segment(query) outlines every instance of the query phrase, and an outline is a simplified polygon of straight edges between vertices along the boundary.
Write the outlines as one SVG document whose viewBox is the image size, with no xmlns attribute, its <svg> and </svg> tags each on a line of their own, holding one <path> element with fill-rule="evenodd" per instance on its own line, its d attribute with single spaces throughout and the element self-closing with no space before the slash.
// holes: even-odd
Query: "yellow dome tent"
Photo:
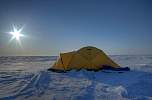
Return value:
<svg viewBox="0 0 152 100">
<path fill-rule="evenodd" d="M 55 70 L 64 71 L 65 71 L 73 69 L 79 70 L 82 69 L 95 70 L 99 70 L 103 68 L 105 66 L 109 66 L 115 68 L 119 68 L 119 65 L 114 62 L 101 50 L 95 47 L 87 46 L 89 47 L 84 47 L 80 49 L 77 51 L 70 52 L 66 53 L 61 53 L 59 58 L 54 64 L 51 69 Z"/>
</svg>

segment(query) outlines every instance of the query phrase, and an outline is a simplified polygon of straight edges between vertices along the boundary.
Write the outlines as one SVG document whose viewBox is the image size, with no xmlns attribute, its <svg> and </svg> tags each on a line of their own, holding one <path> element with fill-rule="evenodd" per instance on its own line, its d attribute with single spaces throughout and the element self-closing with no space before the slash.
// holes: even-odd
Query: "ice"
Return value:
<svg viewBox="0 0 152 100">
<path fill-rule="evenodd" d="M 56 59 L 58 57 L 28 57 L 30 56 L 24 57 L 0 57 L 0 99 L 9 100 L 47 100 L 104 100 L 152 100 L 152 56 L 134 56 L 124 55 L 118 56 L 110 56 L 113 60 L 117 62 L 123 67 L 130 67 L 132 71 L 128 71 L 120 73 L 115 71 L 106 71 L 104 70 L 97 72 L 83 70 L 79 71 L 72 70 L 67 73 L 58 73 L 47 71 Z"/>
</svg>

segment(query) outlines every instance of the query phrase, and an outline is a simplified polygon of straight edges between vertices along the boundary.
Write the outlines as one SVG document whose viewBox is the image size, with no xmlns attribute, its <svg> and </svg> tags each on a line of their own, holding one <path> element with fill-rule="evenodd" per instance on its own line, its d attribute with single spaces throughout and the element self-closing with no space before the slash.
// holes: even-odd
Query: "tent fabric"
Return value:
<svg viewBox="0 0 152 100">
<path fill-rule="evenodd" d="M 54 64 L 52 67 L 52 69 L 59 70 L 65 70 L 63 71 L 74 69 L 81 70 L 79 69 L 84 69 L 97 70 L 101 69 L 106 66 L 110 66 L 114 68 L 119 68 L 119 65 L 117 64 L 113 61 L 101 50 L 95 47 L 87 46 L 89 47 L 84 47 L 80 49 L 77 51 L 70 52 L 66 53 L 61 53 L 59 58 Z"/>
</svg>

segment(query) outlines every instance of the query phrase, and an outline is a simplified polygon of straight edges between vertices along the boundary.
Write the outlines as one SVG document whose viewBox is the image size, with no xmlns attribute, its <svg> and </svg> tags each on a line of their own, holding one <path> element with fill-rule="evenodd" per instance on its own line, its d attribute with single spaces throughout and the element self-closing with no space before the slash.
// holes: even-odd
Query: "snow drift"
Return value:
<svg viewBox="0 0 152 100">
<path fill-rule="evenodd" d="M 36 99 L 41 100 L 41 99 L 45 100 L 49 99 L 50 100 L 99 100 L 114 100 L 112 99 L 123 100 L 129 99 L 140 100 L 144 99 L 148 100 L 152 100 L 152 56 L 126 56 L 111 56 L 111 58 L 117 62 L 122 66 L 129 67 L 133 70 L 121 73 L 116 71 L 110 71 L 104 70 L 97 72 L 82 70 L 78 72 L 73 70 L 66 73 L 57 73 L 45 70 L 56 60 L 56 57 L 0 57 L 0 99 L 12 100 L 17 99 L 15 100 L 26 99 L 31 100 Z"/>
</svg>

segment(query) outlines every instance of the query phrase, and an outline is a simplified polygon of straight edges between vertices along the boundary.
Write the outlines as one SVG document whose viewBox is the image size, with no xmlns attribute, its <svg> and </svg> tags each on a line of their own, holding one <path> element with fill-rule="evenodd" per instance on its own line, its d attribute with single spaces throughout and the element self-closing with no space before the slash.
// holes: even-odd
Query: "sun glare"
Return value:
<svg viewBox="0 0 152 100">
<path fill-rule="evenodd" d="M 13 27 L 13 31 L 11 32 L 9 32 L 12 36 L 11 40 L 16 39 L 18 41 L 20 41 L 20 37 L 23 37 L 25 35 L 21 34 L 21 32 L 23 29 L 23 27 L 19 29 L 17 29 L 14 25 Z"/>
</svg>

